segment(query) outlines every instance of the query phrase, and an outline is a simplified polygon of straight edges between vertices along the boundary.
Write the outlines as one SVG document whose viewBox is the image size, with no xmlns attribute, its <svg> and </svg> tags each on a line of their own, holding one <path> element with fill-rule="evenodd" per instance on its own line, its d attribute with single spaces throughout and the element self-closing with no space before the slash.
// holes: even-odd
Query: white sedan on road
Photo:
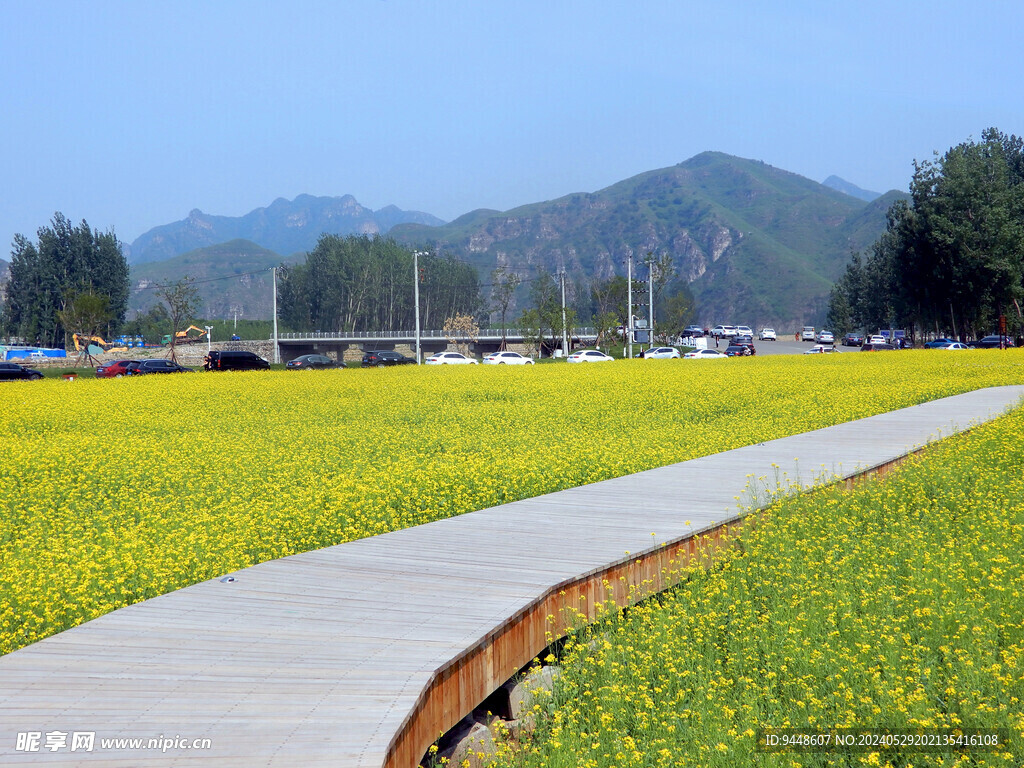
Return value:
<svg viewBox="0 0 1024 768">
<path fill-rule="evenodd" d="M 513 365 L 533 365 L 535 361 L 516 352 L 512 351 L 500 351 L 487 355 L 483 360 L 483 364 L 498 365 L 508 364 Z"/>
<path fill-rule="evenodd" d="M 429 357 L 425 360 L 425 364 L 430 365 L 467 364 L 479 364 L 476 359 L 470 358 L 457 352 L 440 352 Z"/>
<path fill-rule="evenodd" d="M 614 358 L 604 353 L 597 350 L 583 350 L 570 354 L 567 358 L 567 363 L 602 362 L 607 362 L 614 361 Z"/>
<path fill-rule="evenodd" d="M 828 344 L 816 344 L 816 345 L 804 351 L 804 354 L 816 354 L 839 353 L 839 350 L 832 345 Z"/>
<path fill-rule="evenodd" d="M 728 359 L 727 355 L 717 350 L 711 349 L 699 349 L 687 353 L 683 355 L 683 359 L 709 360 L 722 359 Z"/>
<path fill-rule="evenodd" d="M 764 341 L 770 340 L 775 341 L 777 340 L 777 336 L 776 331 L 772 328 L 762 328 L 759 333 L 759 340 Z"/>
<path fill-rule="evenodd" d="M 642 351 L 641 356 L 645 359 L 677 359 L 682 357 L 677 349 L 670 347 L 657 347 Z"/>
</svg>

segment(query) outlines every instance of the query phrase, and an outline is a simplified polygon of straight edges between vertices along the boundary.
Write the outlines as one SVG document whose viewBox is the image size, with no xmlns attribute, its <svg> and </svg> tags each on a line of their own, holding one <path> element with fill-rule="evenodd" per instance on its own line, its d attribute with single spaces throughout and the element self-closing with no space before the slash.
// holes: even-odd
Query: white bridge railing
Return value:
<svg viewBox="0 0 1024 768">
<path fill-rule="evenodd" d="M 415 339 L 417 333 L 413 330 L 403 330 L 399 331 L 325 331 L 278 333 L 278 341 L 301 340 L 362 340 L 385 339 Z M 420 339 L 467 339 L 472 337 L 463 332 L 436 330 L 420 330 Z M 479 340 L 501 339 L 503 334 L 500 329 L 482 329 L 474 337 Z M 595 328 L 578 328 L 571 333 L 573 338 L 597 337 Z M 522 332 L 507 329 L 504 335 L 505 339 L 523 339 Z"/>
</svg>

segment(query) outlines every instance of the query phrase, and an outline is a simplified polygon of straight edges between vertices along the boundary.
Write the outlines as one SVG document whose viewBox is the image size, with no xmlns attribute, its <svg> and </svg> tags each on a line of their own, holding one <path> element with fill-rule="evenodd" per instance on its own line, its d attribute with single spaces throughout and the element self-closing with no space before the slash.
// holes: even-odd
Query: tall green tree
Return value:
<svg viewBox="0 0 1024 768">
<path fill-rule="evenodd" d="M 836 317 L 847 311 L 851 322 L 864 329 L 892 325 L 978 336 L 993 330 L 999 314 L 1005 314 L 1015 328 L 1021 328 L 1020 302 L 1024 292 L 1024 139 L 1004 134 L 993 128 L 985 131 L 980 142 L 967 141 L 928 161 L 915 164 L 910 189 L 911 201 L 897 201 L 888 212 L 886 229 L 862 264 L 853 260 L 833 291 L 830 308 Z"/>
<path fill-rule="evenodd" d="M 344 237 L 324 234 L 304 264 L 283 267 L 280 274 L 279 313 L 285 324 L 293 328 L 307 330 L 407 330 L 414 326 L 413 254 L 389 238 L 358 236 Z M 477 313 L 480 304 L 478 276 L 473 266 L 429 252 L 419 260 L 421 326 L 438 329 L 448 317 Z"/>
<path fill-rule="evenodd" d="M 91 293 L 107 298 L 110 315 L 110 327 L 105 329 L 108 334 L 122 322 L 127 311 L 129 290 L 129 269 L 120 243 L 112 232 L 102 233 L 91 229 L 84 220 L 76 228 L 59 212 L 54 215 L 51 225 L 38 229 L 36 244 L 19 234 L 14 238 L 7 294 L 2 313 L 2 325 L 6 334 L 49 346 L 64 345 L 67 330 L 58 314 L 66 309 L 69 296 Z"/>
</svg>

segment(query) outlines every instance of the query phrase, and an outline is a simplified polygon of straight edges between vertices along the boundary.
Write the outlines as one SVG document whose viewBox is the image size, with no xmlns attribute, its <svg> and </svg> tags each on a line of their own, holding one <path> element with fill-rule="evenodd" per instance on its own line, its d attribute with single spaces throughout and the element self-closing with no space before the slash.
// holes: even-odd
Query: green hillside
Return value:
<svg viewBox="0 0 1024 768">
<path fill-rule="evenodd" d="M 285 263 L 304 259 L 304 254 L 286 258 L 246 240 L 234 240 L 229 242 L 200 249 L 166 260 L 131 266 L 130 318 L 134 311 L 144 312 L 158 301 L 154 291 L 156 286 L 179 280 L 186 276 L 193 278 L 201 300 L 198 316 L 210 319 L 218 318 L 267 319 L 272 316 L 272 284 L 270 268 Z"/>
<path fill-rule="evenodd" d="M 479 210 L 438 228 L 407 224 L 392 229 L 391 236 L 410 244 L 431 243 L 478 266 L 484 274 L 500 263 L 521 269 L 538 266 L 553 270 L 566 269 L 577 282 L 624 273 L 627 254 L 671 253 L 682 278 L 691 284 L 704 322 L 739 322 L 792 327 L 823 320 L 829 287 L 847 262 L 851 250 L 865 248 L 883 232 L 890 195 L 870 204 L 810 180 L 763 163 L 708 151 L 672 167 L 643 173 L 594 193 L 579 193 L 502 212 Z"/>
</svg>

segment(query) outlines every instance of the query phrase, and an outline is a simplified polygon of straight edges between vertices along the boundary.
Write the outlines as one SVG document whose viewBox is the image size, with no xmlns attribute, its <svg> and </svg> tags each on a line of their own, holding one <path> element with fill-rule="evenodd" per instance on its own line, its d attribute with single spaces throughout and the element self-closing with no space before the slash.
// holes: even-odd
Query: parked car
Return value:
<svg viewBox="0 0 1024 768">
<path fill-rule="evenodd" d="M 136 365 L 129 366 L 126 371 L 126 375 L 168 374 L 172 373 L 193 372 L 192 368 L 185 367 L 166 359 L 150 359 L 141 361 Z"/>
<path fill-rule="evenodd" d="M 803 352 L 803 354 L 814 354 L 837 353 L 840 351 L 830 344 L 817 344 Z"/>
<path fill-rule="evenodd" d="M 361 363 L 363 367 L 374 367 L 415 364 L 416 360 L 391 350 L 374 350 L 372 351 L 365 351 Z"/>
<path fill-rule="evenodd" d="M 861 334 L 853 333 L 847 333 L 844 337 L 842 342 L 843 346 L 861 346 L 864 342 L 864 338 Z"/>
<path fill-rule="evenodd" d="M 570 354 L 567 358 L 567 363 L 602 362 L 607 362 L 614 361 L 614 358 L 604 353 L 597 350 L 582 350 Z"/>
<path fill-rule="evenodd" d="M 108 364 L 97 367 L 94 374 L 98 378 L 119 378 L 128 375 L 129 366 L 133 364 L 137 365 L 139 361 L 135 360 L 118 360 Z"/>
<path fill-rule="evenodd" d="M 477 360 L 466 356 L 457 352 L 441 352 L 428 357 L 425 361 L 426 365 L 478 364 Z"/>
<path fill-rule="evenodd" d="M 515 365 L 532 365 L 536 362 L 532 358 L 526 357 L 514 351 L 505 350 L 490 354 L 484 357 L 483 363 L 491 365 L 502 365 L 506 364 Z"/>
<path fill-rule="evenodd" d="M 677 349 L 670 347 L 655 347 L 641 352 L 641 356 L 645 359 L 677 359 L 682 357 Z"/>
<path fill-rule="evenodd" d="M 762 328 L 759 333 L 759 341 L 777 341 L 777 336 L 776 331 L 772 328 Z"/>
<path fill-rule="evenodd" d="M 950 343 L 940 346 L 933 348 L 952 351 L 967 350 L 971 349 L 967 345 L 959 342 L 948 342 Z"/>
<path fill-rule="evenodd" d="M 711 330 L 711 335 L 720 338 L 729 338 L 737 335 L 738 331 L 737 326 L 727 325 L 719 325 Z"/>
<path fill-rule="evenodd" d="M 221 370 L 264 370 L 269 369 L 269 361 L 252 352 L 241 350 L 213 350 L 204 359 L 204 369 L 208 371 Z"/>
<path fill-rule="evenodd" d="M 742 356 L 750 356 L 754 354 L 752 346 L 732 344 L 726 348 L 725 353 L 727 357 Z"/>
<path fill-rule="evenodd" d="M 1007 336 L 990 335 L 968 343 L 967 346 L 973 349 L 979 349 L 1000 348 L 1001 346 L 1010 347 L 1014 346 L 1011 338 Z"/>
<path fill-rule="evenodd" d="M 683 359 L 698 360 L 703 360 L 726 359 L 727 355 L 718 350 L 712 349 L 698 349 L 684 354 Z"/>
<path fill-rule="evenodd" d="M 861 346 L 861 351 L 887 351 L 896 350 L 897 347 L 886 342 L 868 342 Z"/>
<path fill-rule="evenodd" d="M 812 326 L 804 326 L 800 333 L 800 340 L 807 342 L 815 342 L 815 328 Z"/>
<path fill-rule="evenodd" d="M 739 325 L 737 328 L 737 336 L 748 336 L 752 337 L 754 333 L 752 329 L 748 326 L 743 325 Z"/>
<path fill-rule="evenodd" d="M 815 343 L 821 345 L 826 344 L 830 345 L 834 344 L 834 335 L 830 331 L 822 330 L 817 333 L 815 340 Z"/>
<path fill-rule="evenodd" d="M 874 335 L 870 335 L 866 343 L 873 344 L 888 344 L 889 342 L 886 337 L 881 335 L 876 334 Z"/>
<path fill-rule="evenodd" d="M 928 349 L 943 348 L 949 344 L 956 343 L 955 340 L 950 338 L 941 337 L 924 344 L 924 348 Z"/>
<path fill-rule="evenodd" d="M 15 363 L 7 362 L 0 362 L 0 380 L 8 381 L 11 380 L 37 380 L 43 378 L 43 374 L 38 370 L 27 368 Z"/>
<path fill-rule="evenodd" d="M 695 325 L 689 325 L 684 331 L 682 335 L 685 337 L 702 337 L 704 334 L 704 330 L 701 326 Z"/>
<path fill-rule="evenodd" d="M 338 361 L 324 355 L 314 354 L 307 354 L 286 362 L 286 369 L 318 369 L 341 368 L 346 367 L 344 361 Z"/>
</svg>

